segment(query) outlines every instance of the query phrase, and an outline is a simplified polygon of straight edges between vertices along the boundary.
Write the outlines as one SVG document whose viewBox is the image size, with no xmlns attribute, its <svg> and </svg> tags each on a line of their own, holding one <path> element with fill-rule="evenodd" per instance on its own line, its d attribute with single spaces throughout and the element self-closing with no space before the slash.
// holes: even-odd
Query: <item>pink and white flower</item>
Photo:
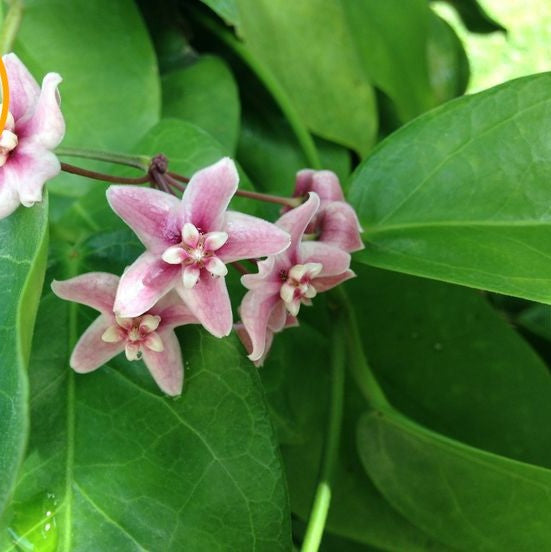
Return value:
<svg viewBox="0 0 551 552">
<path fill-rule="evenodd" d="M 186 188 L 181 200 L 161 191 L 130 186 L 111 186 L 106 194 L 112 208 L 135 232 L 147 249 L 123 274 L 117 293 L 114 309 L 118 316 L 135 317 L 145 312 L 168 291 L 175 288 L 193 313 L 209 332 L 218 337 L 228 335 L 232 327 L 231 305 L 224 277 L 227 272 L 226 264 L 246 258 L 256 258 L 279 253 L 288 247 L 290 240 L 287 233 L 273 224 L 255 217 L 226 209 L 238 186 L 238 174 L 232 159 L 226 158 L 194 174 Z"/>
<path fill-rule="evenodd" d="M 256 362 L 262 361 L 267 354 L 273 335 L 291 323 L 298 314 L 302 304 L 309 305 L 317 293 L 328 290 L 354 276 L 350 268 L 350 254 L 330 244 L 313 241 L 301 241 L 305 231 L 319 209 L 320 200 L 316 193 L 310 193 L 307 201 L 300 206 L 284 214 L 275 224 L 291 234 L 291 245 L 286 251 L 258 263 L 259 273 L 243 275 L 241 282 L 249 290 L 244 297 L 240 307 L 240 314 L 243 326 L 249 336 L 244 340 L 241 326 L 238 333 L 250 353 L 249 358 Z"/>
<path fill-rule="evenodd" d="M 183 366 L 180 346 L 174 331 L 175 327 L 198 322 L 176 293 L 172 292 L 164 297 L 144 314 L 136 317 L 118 317 L 113 312 L 113 306 L 120 277 L 107 273 L 96 272 L 81 275 L 65 281 L 53 281 L 51 285 L 55 294 L 61 298 L 89 306 L 100 312 L 100 316 L 93 322 L 77 342 L 70 359 L 70 365 L 76 372 L 87 373 L 95 370 L 123 351 L 129 361 L 142 359 L 161 390 L 169 395 L 176 396 L 181 394 L 183 383 Z"/>
<path fill-rule="evenodd" d="M 7 73 L 10 92 L 10 102 L 7 122 L 0 136 L 0 218 L 8 216 L 21 204 L 28 207 L 41 200 L 44 183 L 55 176 L 60 172 L 60 163 L 52 151 L 61 141 L 65 132 L 65 124 L 60 108 L 57 87 L 63 79 L 56 73 L 49 73 L 44 77 L 41 89 L 33 77 L 15 54 L 11 53 L 2 57 Z"/>
<path fill-rule="evenodd" d="M 316 234 L 319 241 L 331 244 L 350 252 L 358 251 L 364 247 L 360 234 L 362 230 L 355 212 L 352 206 L 346 203 L 338 177 L 331 171 L 325 170 L 315 171 L 308 168 L 297 172 L 294 197 L 304 197 L 310 192 L 317 193 L 321 201 L 319 211 L 306 229 L 306 233 Z"/>
</svg>

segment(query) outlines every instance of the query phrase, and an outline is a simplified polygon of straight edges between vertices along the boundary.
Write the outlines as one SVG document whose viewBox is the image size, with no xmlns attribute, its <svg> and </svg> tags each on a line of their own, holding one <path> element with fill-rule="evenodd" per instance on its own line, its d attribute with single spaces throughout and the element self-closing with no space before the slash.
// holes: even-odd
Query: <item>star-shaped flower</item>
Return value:
<svg viewBox="0 0 551 552">
<path fill-rule="evenodd" d="M 87 373 L 95 370 L 123 351 L 130 362 L 142 358 L 158 386 L 169 395 L 176 396 L 181 393 L 183 382 L 183 364 L 179 342 L 173 330 L 177 326 L 198 322 L 176 293 L 172 292 L 164 297 L 145 313 L 139 316 L 122 318 L 114 315 L 113 308 L 119 277 L 108 273 L 95 272 L 84 274 L 68 280 L 52 282 L 52 291 L 61 298 L 89 306 L 100 312 L 100 316 L 89 326 L 76 345 L 70 359 L 70 365 L 76 372 Z"/>
<path fill-rule="evenodd" d="M 288 234 L 273 224 L 253 216 L 226 210 L 230 200 L 237 189 L 238 173 L 232 159 L 226 158 L 194 174 L 185 190 L 181 201 L 164 192 L 132 186 L 113 186 L 108 189 L 107 196 L 111 207 L 136 233 L 147 249 L 125 272 L 121 279 L 114 307 L 117 315 L 125 317 L 138 317 L 173 287 L 207 330 L 217 337 L 228 335 L 232 327 L 231 305 L 224 277 L 227 272 L 226 264 L 242 259 L 261 257 L 278 253 L 287 248 L 290 242 Z"/>
<path fill-rule="evenodd" d="M 298 315 L 301 304 L 309 305 L 317 293 L 328 290 L 355 275 L 350 269 L 350 254 L 332 245 L 326 243 L 313 241 L 301 241 L 305 230 L 315 216 L 320 205 L 320 200 L 316 193 L 310 193 L 307 202 L 285 214 L 275 223 L 291 234 L 291 245 L 286 251 L 258 263 L 259 273 L 244 275 L 241 280 L 244 286 L 250 290 L 244 297 L 240 307 L 241 320 L 249 339 L 241 339 L 250 352 L 249 358 L 256 362 L 265 358 L 273 333 L 280 331 L 287 325 Z"/>
<path fill-rule="evenodd" d="M 308 168 L 297 172 L 294 197 L 304 197 L 310 192 L 317 193 L 321 201 L 318 212 L 309 225 L 305 232 L 316 234 L 319 241 L 331 244 L 350 252 L 358 251 L 364 247 L 360 236 L 361 228 L 356 213 L 352 206 L 346 203 L 338 177 L 331 171 L 325 170 L 315 171 Z"/>
<path fill-rule="evenodd" d="M 57 88 L 62 79 L 57 73 L 48 73 L 44 78 L 41 89 L 33 77 L 15 54 L 6 54 L 3 58 L 7 73 L 10 92 L 9 110 L 5 128 L 0 135 L 0 218 L 8 216 L 21 204 L 28 207 L 41 200 L 44 183 L 58 174 L 60 170 L 60 163 L 51 150 L 58 146 L 64 136 L 65 124 L 59 105 L 59 97 Z"/>
</svg>

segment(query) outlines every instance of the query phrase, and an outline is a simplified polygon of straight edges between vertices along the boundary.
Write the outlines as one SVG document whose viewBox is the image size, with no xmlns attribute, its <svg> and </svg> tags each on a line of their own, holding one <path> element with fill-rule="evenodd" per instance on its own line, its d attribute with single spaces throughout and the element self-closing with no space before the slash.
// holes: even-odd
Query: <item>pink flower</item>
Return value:
<svg viewBox="0 0 551 552">
<path fill-rule="evenodd" d="M 301 304 L 309 305 L 318 292 L 326 291 L 355 275 L 350 269 L 350 254 L 334 246 L 325 243 L 313 241 L 301 241 L 305 230 L 315 216 L 320 205 L 320 200 L 316 193 L 310 193 L 307 201 L 300 206 L 284 214 L 276 224 L 291 234 L 291 245 L 286 251 L 258 263 L 259 274 L 244 275 L 241 280 L 244 286 L 249 290 L 243 299 L 240 309 L 242 324 L 248 335 L 248 339 L 241 339 L 250 352 L 249 358 L 254 361 L 260 361 L 265 357 L 274 333 L 282 330 L 299 312 Z"/>
<path fill-rule="evenodd" d="M 293 196 L 298 197 L 306 196 L 308 192 L 314 192 L 319 195 L 321 202 L 319 211 L 307 228 L 306 233 L 312 233 L 317 234 L 320 241 L 334 245 L 349 252 L 353 252 L 362 249 L 364 245 L 360 237 L 361 228 L 356 214 L 352 206 L 346 203 L 339 180 L 335 173 L 326 170 L 316 171 L 309 169 L 305 169 L 297 172 L 295 190 Z"/>
<path fill-rule="evenodd" d="M 80 338 L 74 349 L 70 359 L 70 365 L 76 372 L 87 373 L 95 370 L 123 351 L 130 362 L 142 358 L 158 386 L 169 395 L 175 396 L 181 394 L 183 382 L 183 366 L 180 346 L 173 329 L 177 326 L 198 322 L 175 292 L 167 295 L 145 313 L 137 317 L 122 318 L 114 315 L 113 308 L 119 277 L 108 273 L 97 272 L 84 274 L 65 281 L 53 281 L 51 285 L 55 294 L 64 299 L 77 302 L 92 307 L 101 313 Z"/>
<path fill-rule="evenodd" d="M 168 291 L 175 288 L 193 313 L 209 332 L 218 337 L 228 335 L 232 327 L 231 305 L 224 277 L 227 272 L 226 264 L 240 259 L 261 257 L 278 253 L 287 248 L 290 240 L 288 234 L 273 224 L 252 216 L 225 210 L 237 188 L 238 174 L 233 160 L 225 158 L 196 173 L 187 186 L 181 201 L 166 193 L 155 190 L 129 186 L 113 186 L 108 189 L 107 196 L 111 207 L 136 233 L 147 249 L 123 274 L 117 293 L 114 309 L 119 316 L 135 317 L 146 311 Z"/>
<path fill-rule="evenodd" d="M 0 218 L 6 217 L 14 211 L 20 203 L 28 208 L 42 199 L 42 189 L 45 182 L 58 174 L 60 170 L 60 163 L 52 151 L 62 140 L 65 130 L 65 123 L 59 107 L 59 97 L 57 88 L 62 79 L 57 73 L 48 73 L 44 78 L 41 89 L 30 73 L 15 54 L 8 54 L 2 57 L 6 67 L 10 92 L 10 101 L 8 117 L 5 128 L 0 135 Z"/>
</svg>

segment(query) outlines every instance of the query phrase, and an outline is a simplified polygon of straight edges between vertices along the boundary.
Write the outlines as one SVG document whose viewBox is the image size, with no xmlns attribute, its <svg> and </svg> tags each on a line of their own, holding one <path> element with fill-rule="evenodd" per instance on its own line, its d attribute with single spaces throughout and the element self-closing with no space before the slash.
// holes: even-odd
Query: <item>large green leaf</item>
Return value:
<svg viewBox="0 0 551 552">
<path fill-rule="evenodd" d="M 245 44 L 257 61 L 271 72 L 285 90 L 304 123 L 315 133 L 322 137 L 353 148 L 362 153 L 366 153 L 372 145 L 376 134 L 377 119 L 373 89 L 355 45 L 341 3 L 317 0 L 306 2 L 289 2 L 265 0 L 239 0 L 240 35 L 244 38 Z"/>
<path fill-rule="evenodd" d="M 471 290 L 439 282 L 358 266 L 354 267 L 359 277 L 346 285 L 349 295 L 353 297 L 362 337 L 369 360 L 391 403 L 404 414 L 435 431 L 477 447 L 512 458 L 551 468 L 551 435 L 547 430 L 547 422 L 551 417 L 551 377 L 547 367 L 503 318 L 490 307 L 481 295 Z"/>
<path fill-rule="evenodd" d="M 239 131 L 239 120 L 240 110 L 237 86 L 230 70 L 222 59 L 212 56 L 204 56 L 192 65 L 172 71 L 163 76 L 162 82 L 163 104 L 163 116 L 184 119 L 204 129 L 219 141 L 229 153 L 235 153 Z"/>
<path fill-rule="evenodd" d="M 28 388 L 26 371 L 28 362 L 36 312 L 43 282 L 47 250 L 47 201 L 30 209 L 19 208 L 14 214 L 0 222 L 0 330 L 0 436 L 0 470 L 2 474 L 0 478 L 0 513 L 2 512 L 13 490 L 18 467 L 22 459 L 28 430 L 28 407 L 27 402 Z"/>
<path fill-rule="evenodd" d="M 365 231 L 366 249 L 358 255 L 358 259 L 376 266 L 551 303 L 550 243 L 548 237 L 550 221 L 548 182 L 551 175 L 551 147 L 548 138 L 551 126 L 547 115 L 551 104 L 551 74 L 542 74 L 513 81 L 473 96 L 460 98 L 426 114 L 389 137 L 360 167 L 353 177 L 350 200 L 356 207 Z"/>
<path fill-rule="evenodd" d="M 365 468 L 385 497 L 408 518 L 434 536 L 462 551 L 545 550 L 551 548 L 551 533 L 549 529 L 551 522 L 551 471 L 535 466 L 511 460 L 466 446 L 425 429 L 400 415 L 390 412 L 365 414 L 359 423 L 358 444 Z"/>
<path fill-rule="evenodd" d="M 235 339 L 220 341 L 192 328 L 183 332 L 182 343 L 188 379 L 183 396 L 177 400 L 161 396 L 142 365 L 130 364 L 120 358 L 91 375 L 77 376 L 68 367 L 69 340 L 77 334 L 75 310 L 49 294 L 43 300 L 31 372 L 31 439 L 9 525 L 11 538 L 34 545 L 56 542 L 58 551 L 187 549 L 288 550 L 290 545 L 289 515 L 276 444 L 255 368 L 245 359 Z M 87 315 L 81 330 L 93 319 Z"/>
<path fill-rule="evenodd" d="M 160 111 L 160 89 L 155 57 L 149 37 L 134 2 L 127 0 L 112 2 L 108 0 L 76 0 L 72 1 L 32 0 L 26 3 L 23 20 L 15 47 L 16 52 L 39 80 L 48 71 L 58 71 L 64 79 L 60 87 L 63 111 L 67 126 L 67 133 L 63 145 L 67 146 L 124 151 L 135 144 L 158 119 Z M 69 195 L 82 195 L 86 182 L 64 174 L 50 184 L 51 188 Z M 120 46 L 124 36 L 124 47 Z"/>
</svg>

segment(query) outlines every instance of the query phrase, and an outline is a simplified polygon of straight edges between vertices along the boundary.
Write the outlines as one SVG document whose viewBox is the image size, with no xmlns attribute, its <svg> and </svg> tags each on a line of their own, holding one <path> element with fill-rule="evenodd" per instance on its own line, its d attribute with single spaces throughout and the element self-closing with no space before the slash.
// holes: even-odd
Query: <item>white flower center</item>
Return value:
<svg viewBox="0 0 551 552">
<path fill-rule="evenodd" d="M 101 338 L 104 342 L 111 343 L 125 342 L 125 352 L 128 360 L 137 360 L 141 358 L 144 347 L 155 352 L 161 352 L 165 349 L 162 340 L 156 331 L 161 321 L 161 316 L 146 314 L 139 317 L 133 318 L 129 318 L 115 317 L 116 324 L 111 326 L 106 329 Z"/>
<path fill-rule="evenodd" d="M 162 255 L 163 261 L 170 264 L 181 264 L 183 269 L 183 285 L 187 288 L 193 288 L 199 279 L 202 270 L 206 269 L 211 275 L 216 277 L 225 276 L 228 272 L 225 263 L 214 253 L 227 242 L 228 236 L 227 232 L 215 231 L 204 234 L 198 230 L 196 226 L 190 223 L 185 223 L 182 229 L 182 243 L 167 248 Z"/>
<path fill-rule="evenodd" d="M 322 263 L 307 263 L 303 265 L 294 265 L 287 273 L 282 275 L 282 280 L 284 277 L 284 282 L 280 289 L 280 297 L 283 300 L 288 311 L 293 316 L 297 316 L 302 302 L 307 305 L 311 304 L 311 299 L 316 296 L 317 292 L 312 281 L 320 274 L 323 268 Z"/>
<path fill-rule="evenodd" d="M 6 163 L 10 152 L 14 150 L 18 144 L 18 136 L 13 132 L 15 128 L 14 116 L 8 110 L 8 114 L 4 129 L 0 135 L 0 167 Z M 0 111 L 2 106 L 0 102 Z"/>
</svg>

